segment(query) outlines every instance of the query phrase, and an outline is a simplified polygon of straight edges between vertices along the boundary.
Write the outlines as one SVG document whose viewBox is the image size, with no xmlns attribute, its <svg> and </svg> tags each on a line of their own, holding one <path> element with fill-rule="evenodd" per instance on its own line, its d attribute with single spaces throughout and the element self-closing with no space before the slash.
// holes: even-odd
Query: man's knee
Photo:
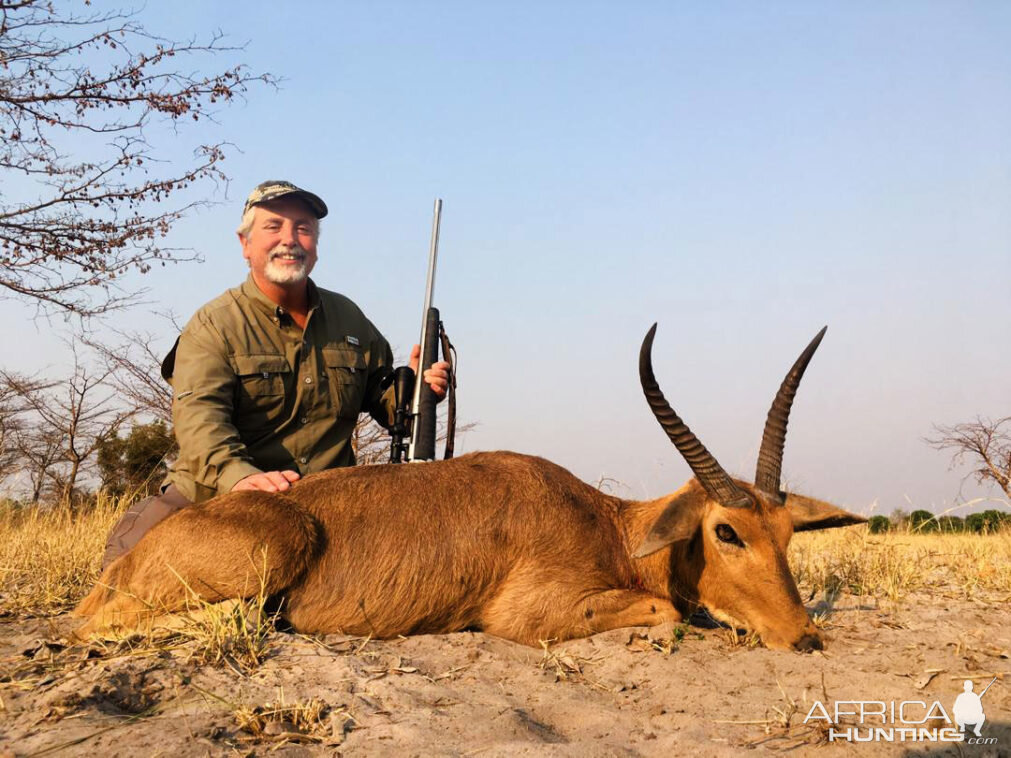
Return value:
<svg viewBox="0 0 1011 758">
<path fill-rule="evenodd" d="M 177 511 L 191 504 L 174 485 L 170 485 L 164 493 L 147 498 L 131 506 L 115 525 L 108 536 L 102 563 L 103 570 L 113 561 L 131 549 L 152 527 Z"/>
</svg>

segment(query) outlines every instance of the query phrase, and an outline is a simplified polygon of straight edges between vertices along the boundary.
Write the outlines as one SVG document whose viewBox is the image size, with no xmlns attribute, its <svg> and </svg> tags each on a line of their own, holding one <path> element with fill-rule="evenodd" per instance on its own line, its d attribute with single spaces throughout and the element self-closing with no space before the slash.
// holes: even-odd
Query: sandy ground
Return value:
<svg viewBox="0 0 1011 758">
<path fill-rule="evenodd" d="M 694 626 L 672 647 L 669 629 L 627 629 L 538 651 L 478 633 L 415 637 L 383 642 L 332 635 L 321 639 L 277 632 L 263 664 L 247 673 L 195 663 L 186 646 L 168 652 L 132 651 L 124 644 L 100 657 L 94 649 L 61 646 L 57 641 L 76 623 L 73 619 L 0 619 L 0 755 L 390 755 L 650 756 L 655 755 L 739 756 L 743 750 L 824 756 L 895 755 L 1011 756 L 1011 616 L 1006 596 L 970 602 L 937 595 L 909 597 L 897 609 L 843 595 L 827 619 L 828 649 L 812 654 L 780 652 L 737 642 L 728 630 Z M 802 723 L 816 699 L 830 710 L 840 700 L 939 702 L 949 712 L 967 677 L 981 689 L 994 676 L 999 677 L 982 701 L 988 718 L 981 734 L 995 744 L 828 742 L 825 722 Z M 320 715 L 307 727 L 289 715 L 267 716 L 262 711 L 278 704 L 313 704 Z M 260 720 L 236 719 L 243 706 Z"/>
</svg>

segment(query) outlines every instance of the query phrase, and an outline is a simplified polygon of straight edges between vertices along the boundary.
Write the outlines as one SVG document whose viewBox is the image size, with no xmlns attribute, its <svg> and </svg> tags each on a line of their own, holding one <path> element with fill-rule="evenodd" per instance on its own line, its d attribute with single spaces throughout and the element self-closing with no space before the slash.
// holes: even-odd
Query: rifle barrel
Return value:
<svg viewBox="0 0 1011 758">
<path fill-rule="evenodd" d="M 432 307 L 441 220 L 442 200 L 437 198 L 434 204 L 432 228 L 420 343 L 421 352 L 411 405 L 412 431 L 408 456 L 410 460 L 417 460 L 416 454 L 421 453 L 421 460 L 434 460 L 434 418 L 427 420 L 423 426 L 420 422 L 419 415 L 422 410 L 423 392 L 427 390 L 425 406 L 429 406 L 429 411 L 434 415 L 435 396 L 423 380 L 423 372 L 438 359 L 438 313 Z M 433 353 L 432 346 L 436 347 Z"/>
</svg>

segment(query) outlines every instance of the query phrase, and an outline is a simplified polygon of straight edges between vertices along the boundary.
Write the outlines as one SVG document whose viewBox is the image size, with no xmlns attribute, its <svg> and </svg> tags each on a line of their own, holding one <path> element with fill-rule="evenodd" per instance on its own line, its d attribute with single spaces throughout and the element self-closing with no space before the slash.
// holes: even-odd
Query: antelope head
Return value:
<svg viewBox="0 0 1011 758">
<path fill-rule="evenodd" d="M 789 412 L 803 373 L 826 331 L 824 327 L 802 353 L 785 378 L 769 411 L 759 455 L 754 485 L 731 478 L 668 404 L 659 388 L 652 369 L 651 350 L 656 328 L 655 323 L 645 337 L 640 353 L 640 379 L 647 400 L 657 420 L 696 476 L 672 496 L 634 555 L 638 559 L 670 546 L 670 591 L 675 604 L 704 606 L 719 620 L 756 631 L 767 646 L 807 651 L 824 647 L 820 634 L 807 615 L 788 565 L 786 551 L 793 532 L 862 523 L 867 520 L 824 502 L 780 490 L 781 467 Z"/>
</svg>

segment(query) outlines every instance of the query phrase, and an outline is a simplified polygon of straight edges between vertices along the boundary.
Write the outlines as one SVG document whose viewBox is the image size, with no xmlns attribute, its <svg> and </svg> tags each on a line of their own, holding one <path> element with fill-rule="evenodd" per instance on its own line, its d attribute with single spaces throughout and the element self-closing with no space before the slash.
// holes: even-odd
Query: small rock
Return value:
<svg viewBox="0 0 1011 758">
<path fill-rule="evenodd" d="M 344 714 L 335 713 L 330 716 L 329 721 L 331 736 L 331 742 L 338 744 L 343 742 L 347 734 L 354 729 L 354 721 Z"/>
<path fill-rule="evenodd" d="M 269 721 L 264 728 L 263 733 L 267 735 L 276 736 L 288 732 L 293 732 L 297 731 L 292 723 L 288 721 Z"/>
</svg>

